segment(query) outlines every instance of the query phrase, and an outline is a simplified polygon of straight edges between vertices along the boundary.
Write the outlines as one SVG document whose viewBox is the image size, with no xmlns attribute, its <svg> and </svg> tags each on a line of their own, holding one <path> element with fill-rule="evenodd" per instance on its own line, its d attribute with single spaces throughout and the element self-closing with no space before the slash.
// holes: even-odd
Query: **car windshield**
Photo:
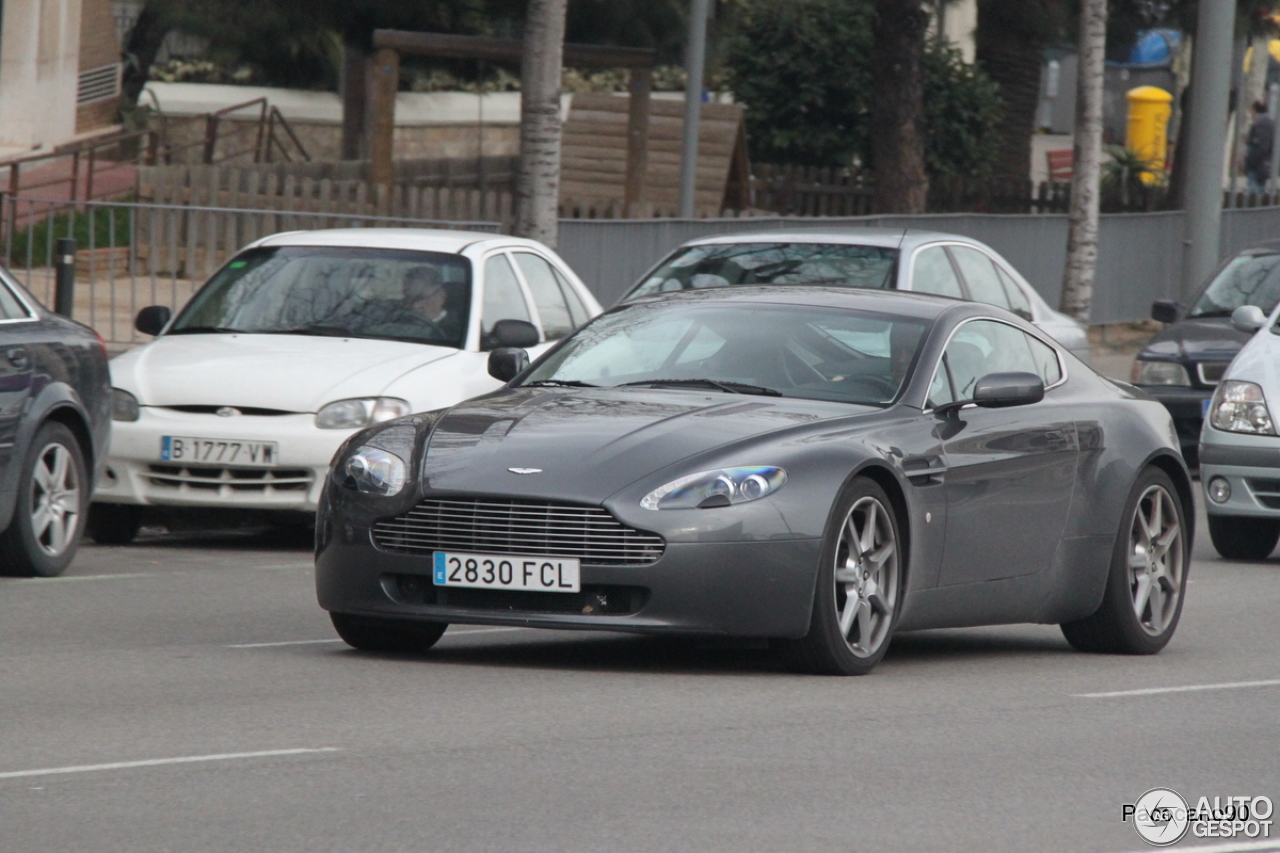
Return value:
<svg viewBox="0 0 1280 853">
<path fill-rule="evenodd" d="M 1236 308 L 1247 305 L 1257 306 L 1268 315 L 1280 300 L 1280 253 L 1240 255 L 1232 259 L 1215 277 L 1188 315 L 1190 317 L 1229 317 Z"/>
<path fill-rule="evenodd" d="M 227 333 L 290 334 L 388 339 L 460 348 L 464 345 L 471 297 L 470 262 L 456 255 L 403 250 L 332 247 L 280 247 L 252 249 L 237 256 L 204 285 L 176 320 L 168 334 Z"/>
<path fill-rule="evenodd" d="M 825 284 L 874 289 L 893 288 L 898 250 L 875 246 L 813 243 L 742 243 L 691 246 L 678 250 L 626 297 L 633 298 L 665 292 L 744 284 Z"/>
<path fill-rule="evenodd" d="M 910 373 L 928 323 L 916 318 L 804 305 L 724 303 L 705 305 L 659 301 L 628 305 L 603 316 L 577 332 L 523 380 L 522 385 L 681 387 L 730 393 L 806 398 L 885 406 L 895 398 Z"/>
</svg>

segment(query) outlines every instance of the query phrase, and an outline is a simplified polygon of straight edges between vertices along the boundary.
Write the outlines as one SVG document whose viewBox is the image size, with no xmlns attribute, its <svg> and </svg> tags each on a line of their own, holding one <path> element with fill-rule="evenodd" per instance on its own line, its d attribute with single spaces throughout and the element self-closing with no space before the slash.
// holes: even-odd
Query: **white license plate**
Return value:
<svg viewBox="0 0 1280 853">
<path fill-rule="evenodd" d="M 269 442 L 177 436 L 162 436 L 160 456 L 162 461 L 216 465 L 233 465 L 239 467 L 272 467 L 277 464 L 278 446 L 276 442 Z"/>
<path fill-rule="evenodd" d="M 436 551 L 434 555 L 433 584 L 443 586 L 553 592 L 580 592 L 580 560 L 573 558 L 553 558 L 449 552 Z"/>
</svg>

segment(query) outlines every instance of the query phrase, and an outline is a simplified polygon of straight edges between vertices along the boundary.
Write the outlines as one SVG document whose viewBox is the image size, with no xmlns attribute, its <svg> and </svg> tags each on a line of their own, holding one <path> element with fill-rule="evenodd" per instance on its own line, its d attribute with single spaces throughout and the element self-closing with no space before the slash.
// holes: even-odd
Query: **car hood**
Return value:
<svg viewBox="0 0 1280 853">
<path fill-rule="evenodd" d="M 1261 385 L 1270 405 L 1275 406 L 1274 398 L 1280 390 L 1280 336 L 1268 330 L 1257 334 L 1249 341 L 1236 357 L 1224 375 L 1224 379 L 1234 379 L 1257 383 Z"/>
<path fill-rule="evenodd" d="M 509 390 L 467 401 L 447 411 L 434 427 L 422 469 L 431 489 L 533 497 L 551 495 L 599 502 L 635 481 L 696 454 L 762 434 L 806 426 L 827 419 L 881 411 L 876 408 L 818 401 L 659 389 L 573 390 L 531 388 Z M 726 463 L 749 465 L 777 464 L 769 459 L 754 456 Z"/>
<path fill-rule="evenodd" d="M 263 408 L 312 413 L 333 400 L 379 395 L 393 380 L 422 365 L 448 357 L 458 350 L 396 341 L 288 335 L 202 334 L 165 336 L 111 360 L 112 384 L 132 393 L 146 406 L 207 405 Z"/>
<path fill-rule="evenodd" d="M 1232 326 L 1228 317 L 1199 319 L 1190 318 L 1171 324 L 1152 338 L 1140 353 L 1140 357 L 1152 357 L 1165 359 L 1214 360 L 1230 360 L 1250 338 L 1250 334 L 1239 331 Z"/>
</svg>

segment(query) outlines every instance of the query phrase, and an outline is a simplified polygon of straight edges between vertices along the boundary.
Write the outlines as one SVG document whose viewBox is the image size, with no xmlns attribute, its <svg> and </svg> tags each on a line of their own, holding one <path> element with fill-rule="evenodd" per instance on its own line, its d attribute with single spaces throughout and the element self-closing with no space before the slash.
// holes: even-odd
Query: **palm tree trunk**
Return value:
<svg viewBox="0 0 1280 853">
<path fill-rule="evenodd" d="M 929 17 L 920 0 L 875 0 L 876 16 L 873 31 L 872 65 L 877 83 L 873 93 L 870 147 L 875 180 L 875 209 L 881 213 L 922 213 L 926 211 L 928 184 L 924 159 L 924 129 L 922 56 Z"/>
<path fill-rule="evenodd" d="M 1100 177 L 1107 0 L 1081 0 L 1078 47 L 1079 55 L 1073 168 L 1067 254 L 1060 306 L 1062 311 L 1084 323 L 1089 322 L 1097 258 Z"/>
<path fill-rule="evenodd" d="M 560 93 L 567 0 L 530 0 L 524 29 L 522 62 L 521 143 L 516 186 L 514 234 L 534 239 L 554 248 L 557 238 L 561 143 Z"/>
</svg>

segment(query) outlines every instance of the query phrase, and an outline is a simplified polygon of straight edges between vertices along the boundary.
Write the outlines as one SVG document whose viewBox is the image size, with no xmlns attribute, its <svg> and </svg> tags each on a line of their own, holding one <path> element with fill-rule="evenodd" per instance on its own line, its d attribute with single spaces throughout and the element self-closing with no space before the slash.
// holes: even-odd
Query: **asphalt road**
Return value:
<svg viewBox="0 0 1280 853">
<path fill-rule="evenodd" d="M 470 628 L 452 629 L 428 657 L 358 654 L 339 643 L 314 599 L 307 542 L 270 533 L 158 537 L 124 549 L 87 546 L 62 580 L 0 580 L 0 849 L 6 853 L 77 851 L 734 851 L 1133 851 L 1147 847 L 1120 813 L 1148 789 L 1165 785 L 1190 798 L 1265 795 L 1280 802 L 1280 558 L 1261 564 L 1227 564 L 1199 537 L 1182 626 L 1164 654 L 1149 658 L 1090 656 L 1071 651 L 1053 626 L 923 632 L 899 637 L 874 675 L 852 680 L 780 672 L 766 652 L 605 635 Z M 1178 846 L 1221 851 L 1280 849 L 1278 814 L 1271 845 L 1189 837 Z"/>
</svg>

